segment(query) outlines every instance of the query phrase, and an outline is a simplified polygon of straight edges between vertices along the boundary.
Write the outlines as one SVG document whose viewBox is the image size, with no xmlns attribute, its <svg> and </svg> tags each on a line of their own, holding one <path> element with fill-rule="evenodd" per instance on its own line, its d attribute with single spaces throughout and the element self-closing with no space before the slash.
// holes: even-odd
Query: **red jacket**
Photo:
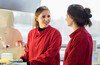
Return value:
<svg viewBox="0 0 100 65">
<path fill-rule="evenodd" d="M 80 28 L 73 32 L 70 36 L 71 40 L 69 42 L 65 52 L 64 61 L 63 65 L 92 65 L 92 55 L 93 43 L 91 35 L 90 35 L 84 27 L 80 27 Z"/>
<path fill-rule="evenodd" d="M 61 44 L 62 40 L 60 32 L 54 28 L 50 26 L 48 26 L 45 30 L 41 31 L 37 31 L 39 30 L 37 28 L 30 31 L 28 35 L 28 38 L 27 47 L 25 51 L 26 53 L 20 58 L 24 58 L 24 61 L 29 61 L 30 63 L 30 65 L 60 65 L 60 56 L 59 52 L 61 47 Z"/>
</svg>

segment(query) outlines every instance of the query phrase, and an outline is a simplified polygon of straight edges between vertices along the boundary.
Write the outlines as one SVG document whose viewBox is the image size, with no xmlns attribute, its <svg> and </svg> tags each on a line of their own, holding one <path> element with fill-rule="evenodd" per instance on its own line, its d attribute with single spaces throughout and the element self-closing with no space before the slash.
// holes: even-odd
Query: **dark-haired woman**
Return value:
<svg viewBox="0 0 100 65">
<path fill-rule="evenodd" d="M 92 18 L 91 12 L 89 8 L 85 8 L 82 6 L 78 4 L 73 4 L 69 6 L 67 12 L 67 17 L 66 19 L 68 26 L 72 27 L 74 31 L 72 31 L 74 32 L 70 34 L 70 38 L 71 38 L 69 42 L 67 47 L 66 48 L 65 52 L 63 65 L 92 65 L 92 56 L 93 42 L 91 35 L 85 28 L 86 25 L 91 26 L 92 24 L 90 20 L 91 16 Z"/>
</svg>

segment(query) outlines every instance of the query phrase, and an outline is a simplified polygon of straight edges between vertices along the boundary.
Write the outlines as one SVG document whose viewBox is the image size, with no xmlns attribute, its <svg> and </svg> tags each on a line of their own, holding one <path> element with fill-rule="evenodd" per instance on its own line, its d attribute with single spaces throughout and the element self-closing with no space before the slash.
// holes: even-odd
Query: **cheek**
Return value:
<svg viewBox="0 0 100 65">
<path fill-rule="evenodd" d="M 51 17 L 48 21 L 49 23 L 51 21 Z"/>
<path fill-rule="evenodd" d="M 73 24 L 72 20 L 68 19 L 65 21 L 67 21 L 67 25 L 70 26 Z"/>
<path fill-rule="evenodd" d="M 67 17 L 66 19 L 67 25 L 70 21 Z"/>
<path fill-rule="evenodd" d="M 42 23 L 43 20 L 40 18 L 38 18 L 38 22 L 41 23 Z"/>
<path fill-rule="evenodd" d="M 69 25 L 72 25 L 72 21 L 69 21 Z"/>
</svg>

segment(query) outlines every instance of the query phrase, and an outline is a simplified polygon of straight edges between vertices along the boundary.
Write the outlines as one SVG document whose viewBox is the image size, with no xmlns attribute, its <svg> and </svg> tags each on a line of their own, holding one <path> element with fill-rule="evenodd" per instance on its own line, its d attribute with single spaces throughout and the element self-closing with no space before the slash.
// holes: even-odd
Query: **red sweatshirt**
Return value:
<svg viewBox="0 0 100 65">
<path fill-rule="evenodd" d="M 67 47 L 65 51 L 64 61 L 63 65 L 92 65 L 92 55 L 93 43 L 91 35 L 90 35 L 84 27 L 80 27 L 80 28 L 73 32 L 70 36 L 71 40 L 69 42 Z"/>
<path fill-rule="evenodd" d="M 45 30 L 41 31 L 40 32 L 37 28 L 30 31 L 28 35 L 28 38 L 27 47 L 25 51 L 26 53 L 20 58 L 24 58 L 24 61 L 29 61 L 30 63 L 30 65 L 60 65 L 60 56 L 59 52 L 61 47 L 62 40 L 60 32 L 54 28 L 50 26 L 48 26 Z"/>
</svg>

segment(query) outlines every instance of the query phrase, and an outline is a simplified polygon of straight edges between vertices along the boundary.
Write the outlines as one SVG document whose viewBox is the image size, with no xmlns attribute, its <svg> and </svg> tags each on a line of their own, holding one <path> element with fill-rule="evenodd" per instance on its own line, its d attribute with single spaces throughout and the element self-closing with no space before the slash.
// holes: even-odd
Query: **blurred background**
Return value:
<svg viewBox="0 0 100 65">
<path fill-rule="evenodd" d="M 61 51 L 60 49 L 61 59 L 61 64 L 62 64 L 64 53 L 64 51 L 70 38 L 69 39 L 69 34 L 71 34 L 72 30 L 69 26 L 68 28 L 66 21 L 65 21 L 67 9 L 69 5 L 74 4 L 80 4 L 91 9 L 91 12 L 93 16 L 91 19 L 92 23 L 93 23 L 92 27 L 89 28 L 88 26 L 87 29 L 92 35 L 94 41 L 94 45 L 93 60 L 93 65 L 97 65 L 100 64 L 100 56 L 99 52 L 100 54 L 99 48 L 100 50 L 100 18 L 99 13 L 100 15 L 100 10 L 99 5 L 100 7 L 100 1 L 98 0 L 16 0 L 18 1 L 14 0 L 0 0 L 0 9 L 8 10 L 12 11 L 14 15 L 14 19 L 13 24 L 14 28 L 18 29 L 22 36 L 23 42 L 26 43 L 27 41 L 27 35 L 30 29 L 32 29 L 32 26 L 34 21 L 33 17 L 34 19 L 34 13 L 37 7 L 38 8 L 40 6 L 47 6 L 49 8 L 51 12 L 51 16 L 52 20 L 50 24 L 51 25 L 56 28 L 60 31 L 63 39 L 62 46 Z M 0 23 L 1 25 L 1 20 Z"/>
</svg>

